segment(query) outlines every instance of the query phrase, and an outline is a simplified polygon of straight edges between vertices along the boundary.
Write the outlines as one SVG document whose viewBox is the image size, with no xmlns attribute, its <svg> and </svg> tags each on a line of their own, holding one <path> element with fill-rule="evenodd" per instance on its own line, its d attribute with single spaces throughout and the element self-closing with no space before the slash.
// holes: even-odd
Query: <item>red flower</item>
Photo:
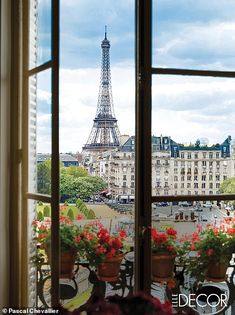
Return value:
<svg viewBox="0 0 235 315">
<path fill-rule="evenodd" d="M 127 235 L 126 231 L 122 230 L 119 230 L 119 234 L 120 238 L 125 238 Z"/>
<path fill-rule="evenodd" d="M 112 246 L 115 250 L 119 250 L 121 248 L 122 244 L 122 242 L 117 238 L 116 238 L 112 240 Z"/>
<path fill-rule="evenodd" d="M 79 236 L 75 236 L 74 239 L 75 241 L 79 243 L 81 241 L 81 237 L 78 235 Z"/>
<path fill-rule="evenodd" d="M 208 249 L 207 251 L 207 255 L 210 256 L 213 254 L 213 249 Z"/>
<path fill-rule="evenodd" d="M 177 233 L 177 231 L 176 230 L 172 228 L 168 228 L 166 231 L 167 235 L 171 236 L 176 237 Z"/>
<path fill-rule="evenodd" d="M 83 215 L 82 214 L 78 214 L 76 217 L 76 220 L 82 220 L 83 219 Z"/>
</svg>

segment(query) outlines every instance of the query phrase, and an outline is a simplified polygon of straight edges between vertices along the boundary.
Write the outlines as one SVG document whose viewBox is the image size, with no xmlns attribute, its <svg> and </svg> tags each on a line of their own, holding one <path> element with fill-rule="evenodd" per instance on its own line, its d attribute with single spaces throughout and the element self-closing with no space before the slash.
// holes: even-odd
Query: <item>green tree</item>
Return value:
<svg viewBox="0 0 235 315">
<path fill-rule="evenodd" d="M 88 172 L 85 168 L 81 167 L 73 166 L 69 166 L 71 167 L 62 167 L 61 170 L 61 175 L 62 173 L 73 176 L 75 178 L 84 177 L 88 176 Z"/>
<path fill-rule="evenodd" d="M 37 191 L 42 194 L 46 194 L 50 195 L 51 193 L 51 160 L 47 160 L 43 162 L 37 164 Z"/>
<path fill-rule="evenodd" d="M 235 177 L 230 177 L 232 178 L 227 179 L 224 181 L 223 182 L 220 187 L 219 191 L 222 193 L 235 193 Z"/>
</svg>

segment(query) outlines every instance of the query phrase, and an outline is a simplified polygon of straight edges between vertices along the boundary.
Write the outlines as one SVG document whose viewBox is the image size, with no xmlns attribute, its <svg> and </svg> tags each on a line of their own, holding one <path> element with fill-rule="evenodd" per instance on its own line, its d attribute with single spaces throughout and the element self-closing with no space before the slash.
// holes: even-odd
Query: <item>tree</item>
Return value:
<svg viewBox="0 0 235 315">
<path fill-rule="evenodd" d="M 50 195 L 51 193 L 51 160 L 47 160 L 43 162 L 37 164 L 37 189 L 38 193 Z"/>
<path fill-rule="evenodd" d="M 88 172 L 85 168 L 81 167 L 74 166 L 70 166 L 68 167 L 62 167 L 61 170 L 61 174 L 64 173 L 68 175 L 70 175 L 76 178 L 83 177 L 84 177 L 88 176 Z"/>
<path fill-rule="evenodd" d="M 235 193 L 235 177 L 231 177 L 231 178 L 226 179 L 221 185 L 219 190 L 221 194 L 222 193 L 233 194 Z M 231 202 L 229 202 L 233 205 L 235 205 L 235 201 Z"/>
<path fill-rule="evenodd" d="M 219 192 L 220 191 L 222 193 L 226 193 L 230 194 L 228 193 L 234 194 L 235 192 L 235 177 L 230 177 L 232 178 L 227 179 L 221 184 Z"/>
</svg>

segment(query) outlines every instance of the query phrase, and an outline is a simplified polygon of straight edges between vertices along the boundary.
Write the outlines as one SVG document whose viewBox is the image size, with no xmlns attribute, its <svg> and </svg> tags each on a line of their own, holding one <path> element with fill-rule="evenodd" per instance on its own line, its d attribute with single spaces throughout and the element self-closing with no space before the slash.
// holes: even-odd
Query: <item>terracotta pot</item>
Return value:
<svg viewBox="0 0 235 315">
<path fill-rule="evenodd" d="M 100 281 L 115 282 L 118 280 L 119 276 L 120 266 L 124 256 L 124 254 L 120 254 L 120 255 L 110 258 L 106 258 L 106 260 L 99 264 L 98 263 L 97 270 L 97 276 Z"/>
<path fill-rule="evenodd" d="M 73 272 L 77 254 L 77 251 L 71 249 L 70 251 L 66 252 L 62 252 L 60 255 L 60 278 L 67 279 L 72 279 L 74 275 L 74 273 Z M 51 257 L 50 252 L 47 248 L 46 250 L 46 255 L 47 253 L 49 263 L 51 263 Z"/>
<path fill-rule="evenodd" d="M 171 255 L 167 253 L 163 254 L 152 254 L 152 280 L 158 282 L 164 281 L 168 281 L 173 278 L 174 264 L 176 255 Z"/>
<path fill-rule="evenodd" d="M 206 276 L 206 279 L 210 281 L 217 282 L 221 282 L 226 280 L 226 272 L 228 267 L 228 263 L 223 263 L 212 261 L 208 263 L 208 268 Z"/>
</svg>

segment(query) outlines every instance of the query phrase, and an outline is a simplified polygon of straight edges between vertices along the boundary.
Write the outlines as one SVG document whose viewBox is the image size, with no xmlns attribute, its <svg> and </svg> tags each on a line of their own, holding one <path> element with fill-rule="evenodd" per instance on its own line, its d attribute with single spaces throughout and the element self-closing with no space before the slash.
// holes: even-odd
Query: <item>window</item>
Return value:
<svg viewBox="0 0 235 315">
<path fill-rule="evenodd" d="M 174 188 L 177 189 L 178 188 L 178 184 L 176 183 L 174 183 Z"/>
<path fill-rule="evenodd" d="M 191 159 L 191 153 L 188 153 L 187 156 L 188 159 Z"/>
<path fill-rule="evenodd" d="M 187 175 L 187 180 L 190 181 L 191 181 L 191 175 Z"/>
<path fill-rule="evenodd" d="M 205 189 L 206 187 L 206 183 L 202 183 L 202 188 Z"/>
<path fill-rule="evenodd" d="M 178 176 L 174 176 L 174 181 L 178 181 Z"/>
<path fill-rule="evenodd" d="M 191 183 L 187 183 L 187 188 L 191 188 Z"/>
<path fill-rule="evenodd" d="M 189 74 L 193 80 L 200 74 L 191 67 L 187 68 L 187 58 L 184 58 L 187 69 L 181 69 L 175 70 L 178 65 L 176 63 L 173 67 L 155 68 L 148 64 L 149 60 L 149 51 L 151 54 L 151 49 L 150 33 L 152 29 L 152 19 L 145 16 L 149 9 L 149 2 L 142 1 L 140 6 L 136 6 L 137 32 L 136 62 L 137 76 L 141 74 L 145 79 L 144 83 L 136 77 L 136 98 L 137 102 L 136 106 L 137 110 L 137 127 L 138 133 L 135 140 L 131 140 L 130 150 L 134 151 L 134 144 L 140 150 L 136 150 L 136 168 L 139 169 L 135 179 L 137 184 L 136 186 L 133 180 L 130 187 L 137 187 L 135 215 L 137 219 L 136 222 L 140 222 L 144 226 L 137 227 L 142 229 L 146 226 L 151 226 L 151 202 L 157 202 L 162 199 L 170 202 L 174 200 L 169 194 L 169 189 L 165 189 L 160 192 L 166 196 L 160 196 L 159 190 L 155 193 L 159 196 L 153 196 L 151 192 L 151 149 L 149 145 L 149 141 L 153 134 L 150 129 L 151 123 L 151 106 L 147 105 L 151 104 L 152 88 L 153 90 L 152 77 L 161 76 L 163 74 L 170 76 L 176 75 L 177 79 L 181 75 L 185 75 Z M 58 75 L 57 71 L 59 66 L 57 56 L 59 52 L 59 44 L 56 40 L 52 40 L 53 44 L 52 53 L 47 64 L 43 63 L 43 69 L 40 68 L 40 72 L 46 71 L 44 68 L 50 69 L 48 76 L 52 76 L 53 82 L 51 89 L 52 97 L 52 103 L 53 113 L 49 113 L 52 117 L 52 125 L 51 132 L 53 135 L 53 149 L 51 153 L 52 159 L 52 184 L 52 194 L 49 198 L 36 195 L 34 191 L 26 190 L 28 200 L 34 202 L 41 198 L 52 204 L 53 212 L 53 221 L 55 224 L 51 230 L 58 242 L 58 220 L 56 214 L 60 213 L 53 210 L 59 210 L 58 200 L 59 186 L 58 188 L 59 178 L 58 179 L 59 170 L 58 135 L 59 134 L 58 125 L 59 121 L 56 98 L 58 101 L 59 91 L 57 79 Z M 136 282 L 138 285 L 137 290 L 141 290 L 150 291 L 151 275 L 146 272 L 150 270 L 151 261 L 150 252 L 150 241 L 149 237 L 146 233 L 142 248 L 148 255 L 139 255 L 139 247 L 135 246 L 138 253 L 135 268 L 135 273 L 138 279 Z M 57 246 L 55 246 L 55 251 L 52 258 L 52 274 L 57 275 L 53 279 L 57 278 L 57 287 L 59 276 L 57 272 L 58 260 Z M 26 75 L 31 77 L 28 83 L 32 85 L 35 83 L 35 78 L 40 76 L 35 64 Z M 221 72 L 215 73 L 204 69 L 200 73 L 201 77 L 199 78 L 202 82 L 206 77 L 222 76 Z M 56 281 L 53 280 L 52 289 L 52 295 L 55 301 L 59 299 L 56 289 Z M 119 190 L 117 194 L 132 194 L 134 190 L 125 189 Z M 206 139 L 199 143 L 203 150 L 208 150 Z M 122 176 L 119 172 L 119 186 L 120 188 L 122 179 L 127 181 L 127 175 Z M 184 152 L 180 152 L 180 147 L 176 153 L 181 159 L 185 159 Z M 122 165 L 119 171 L 126 173 L 130 171 L 129 165 L 128 169 Z M 190 196 L 191 191 L 184 190 L 184 183 L 181 183 L 181 194 L 188 192 Z M 58 21 L 58 11 L 53 11 L 53 18 Z M 182 169 L 180 174 L 185 175 L 185 164 L 181 163 Z M 199 200 L 198 191 L 194 190 L 195 200 Z M 220 195 L 212 196 L 212 200 L 221 199 Z M 56 32 L 55 27 L 51 38 L 55 38 Z M 207 152 L 203 152 L 203 158 L 207 159 Z M 165 181 L 165 187 L 171 187 L 168 182 Z M 158 159 L 156 165 L 161 166 L 160 159 Z M 198 160 L 198 155 L 196 152 L 193 157 Z M 123 187 L 127 187 L 127 182 L 123 181 Z M 194 183 L 194 188 L 198 189 L 198 183 Z M 203 200 L 211 200 L 205 195 Z M 161 49 L 153 50 L 159 54 Z M 185 125 L 185 134 L 189 125 Z M 181 181 L 184 181 L 185 177 L 181 175 Z M 198 181 L 198 176 L 194 176 L 194 180 Z M 144 213 L 142 208 L 143 202 L 145 206 Z M 186 158 L 191 159 L 191 155 L 188 154 Z M 144 46 L 145 54 L 141 53 Z M 182 145 L 181 149 L 184 150 L 186 146 Z M 211 189 L 208 194 L 214 194 Z M 182 196 L 176 196 L 179 201 Z M 131 172 L 134 173 L 134 168 L 131 168 Z M 214 65 L 220 64 L 218 60 Z M 223 176 L 224 181 L 228 176 Z M 219 158 L 219 154 L 216 153 L 216 157 Z M 210 181 L 214 177 L 210 175 Z M 169 150 L 168 146 L 163 148 Z M 144 28 L 142 22 L 145 21 Z M 53 63 L 49 63 L 52 58 Z M 163 142 L 169 143 L 165 139 Z M 226 76 L 226 72 L 222 74 Z M 187 101 L 187 97 L 183 98 Z M 204 190 L 201 194 L 205 194 Z M 170 59 L 175 61 L 175 58 Z M 33 93 L 33 88 L 30 92 Z M 31 174 L 32 177 L 36 174 Z M 34 130 L 29 128 L 30 131 Z M 169 95 L 172 93 L 169 91 Z"/>
<path fill-rule="evenodd" d="M 202 175 L 202 181 L 206 181 L 206 175 Z"/>
<path fill-rule="evenodd" d="M 202 161 L 202 166 L 205 167 L 206 167 L 206 161 Z"/>
<path fill-rule="evenodd" d="M 209 158 L 212 159 L 213 157 L 213 152 L 209 152 Z"/>
<path fill-rule="evenodd" d="M 213 183 L 209 183 L 209 188 L 212 189 L 213 189 Z"/>
</svg>

